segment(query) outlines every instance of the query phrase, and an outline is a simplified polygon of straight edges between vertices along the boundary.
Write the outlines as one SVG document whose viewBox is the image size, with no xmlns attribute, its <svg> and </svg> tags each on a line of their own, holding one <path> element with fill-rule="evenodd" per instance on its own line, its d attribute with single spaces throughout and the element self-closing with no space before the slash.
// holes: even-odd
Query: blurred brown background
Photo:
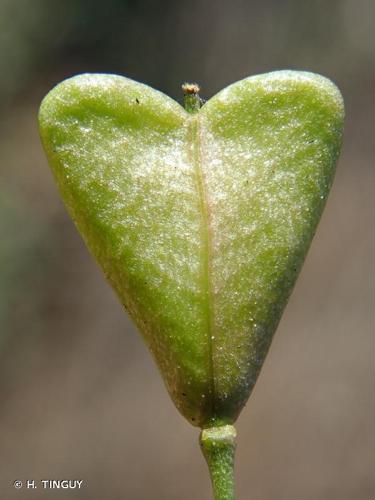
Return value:
<svg viewBox="0 0 375 500">
<path fill-rule="evenodd" d="M 239 435 L 237 470 L 238 500 L 373 500 L 375 496 L 375 416 L 374 255 L 375 170 L 374 166 L 375 4 L 372 0 L 256 1 L 224 0 L 158 2 L 129 0 L 0 0 L 0 232 L 0 499 L 163 500 L 212 499 L 208 475 L 197 444 L 198 432 L 183 420 L 172 405 L 148 352 L 82 243 L 59 198 L 39 142 L 36 117 L 40 101 L 55 83 L 79 72 L 116 72 L 144 82 L 180 99 L 180 83 L 186 80 L 198 80 L 207 99 L 229 83 L 248 75 L 283 68 L 305 69 L 325 74 L 337 83 L 345 97 L 347 116 L 344 146 L 335 182 L 324 216 L 256 387 L 237 424 Z M 82 491 L 14 490 L 14 479 L 65 479 L 83 479 Z"/>
</svg>

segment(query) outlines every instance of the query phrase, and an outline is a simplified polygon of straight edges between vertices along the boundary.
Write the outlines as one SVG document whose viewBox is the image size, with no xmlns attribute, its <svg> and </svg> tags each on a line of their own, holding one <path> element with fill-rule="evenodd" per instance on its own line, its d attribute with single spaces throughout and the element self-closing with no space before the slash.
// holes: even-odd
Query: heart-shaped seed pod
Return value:
<svg viewBox="0 0 375 500">
<path fill-rule="evenodd" d="M 144 85 L 120 76 L 85 74 L 66 80 L 51 91 L 43 101 L 40 112 L 40 132 L 48 159 L 67 207 L 86 243 L 151 349 L 175 405 L 191 423 L 206 429 L 223 426 L 232 442 L 234 422 L 252 390 L 314 233 L 330 188 L 341 141 L 343 121 L 343 103 L 338 89 L 326 78 L 306 72 L 281 71 L 242 80 L 221 91 L 200 108 L 194 92 L 187 92 L 188 111 L 167 96 Z M 204 449 L 210 450 L 210 431 L 201 437 Z"/>
</svg>

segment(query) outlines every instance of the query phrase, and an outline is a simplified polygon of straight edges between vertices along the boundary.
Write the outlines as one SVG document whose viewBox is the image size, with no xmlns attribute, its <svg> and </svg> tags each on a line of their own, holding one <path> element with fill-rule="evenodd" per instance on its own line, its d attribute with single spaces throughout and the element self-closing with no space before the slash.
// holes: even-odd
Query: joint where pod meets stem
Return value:
<svg viewBox="0 0 375 500">
<path fill-rule="evenodd" d="M 211 478 L 215 500 L 235 500 L 234 481 L 234 464 L 236 444 L 236 429 L 231 425 L 223 425 L 223 426 L 207 428 L 202 430 L 200 436 L 200 445 L 204 456 L 207 462 Z"/>
</svg>

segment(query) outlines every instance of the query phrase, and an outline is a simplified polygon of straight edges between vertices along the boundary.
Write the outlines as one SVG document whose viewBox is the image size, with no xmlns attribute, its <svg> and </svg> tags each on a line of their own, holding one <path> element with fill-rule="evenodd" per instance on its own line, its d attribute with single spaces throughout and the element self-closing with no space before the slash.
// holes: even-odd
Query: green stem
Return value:
<svg viewBox="0 0 375 500">
<path fill-rule="evenodd" d="M 230 425 L 203 429 L 200 436 L 200 441 L 201 447 L 209 468 L 215 500 L 235 500 L 234 483 L 234 459 L 236 443 L 235 444 L 236 432 L 234 427 Z"/>
</svg>

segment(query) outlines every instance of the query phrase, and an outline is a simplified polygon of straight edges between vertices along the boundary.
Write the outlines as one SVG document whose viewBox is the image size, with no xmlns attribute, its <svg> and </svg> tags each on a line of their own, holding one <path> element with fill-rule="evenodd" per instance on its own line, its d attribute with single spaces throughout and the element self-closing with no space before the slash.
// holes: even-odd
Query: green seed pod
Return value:
<svg viewBox="0 0 375 500">
<path fill-rule="evenodd" d="M 232 424 L 247 400 L 257 378 L 281 315 L 292 289 L 317 225 L 331 185 L 341 141 L 343 122 L 343 103 L 338 89 L 326 78 L 306 72 L 279 71 L 242 80 L 224 89 L 201 107 L 196 94 L 188 91 L 189 112 L 172 99 L 149 87 L 120 76 L 87 74 L 64 81 L 51 91 L 43 101 L 40 112 L 40 133 L 48 159 L 67 207 L 85 241 L 149 346 L 176 407 L 192 423 L 203 428 Z"/>
</svg>

